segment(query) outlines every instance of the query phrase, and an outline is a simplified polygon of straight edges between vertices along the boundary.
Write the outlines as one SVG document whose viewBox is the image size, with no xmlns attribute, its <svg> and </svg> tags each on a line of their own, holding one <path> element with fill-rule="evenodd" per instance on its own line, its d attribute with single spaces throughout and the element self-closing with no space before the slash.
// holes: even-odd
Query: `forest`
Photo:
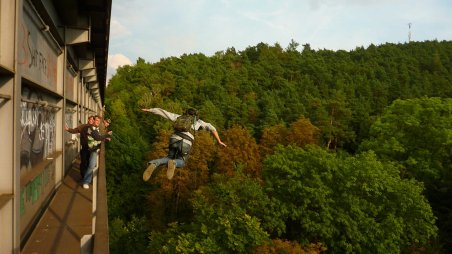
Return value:
<svg viewBox="0 0 452 254">
<path fill-rule="evenodd" d="M 110 253 L 452 253 L 452 41 L 428 41 L 358 47 L 351 51 L 314 50 L 307 44 L 301 45 L 293 40 L 285 47 L 260 43 L 240 51 L 230 48 L 210 56 L 199 53 L 166 58 L 152 64 L 139 57 L 135 64 L 120 67 L 110 81 L 105 94 L 105 116 L 111 119 L 112 141 L 106 144 L 106 160 L 110 242 Z M 195 141 L 185 167 L 176 170 L 173 180 L 167 180 L 166 169 L 158 170 L 148 182 L 143 182 L 142 175 L 148 161 L 167 155 L 168 140 L 173 131 L 172 122 L 154 114 L 142 112 L 140 108 L 161 108 L 180 115 L 186 108 L 197 108 L 201 119 L 214 125 L 226 147 L 221 147 L 210 133 L 202 130 L 195 133 Z"/>
</svg>

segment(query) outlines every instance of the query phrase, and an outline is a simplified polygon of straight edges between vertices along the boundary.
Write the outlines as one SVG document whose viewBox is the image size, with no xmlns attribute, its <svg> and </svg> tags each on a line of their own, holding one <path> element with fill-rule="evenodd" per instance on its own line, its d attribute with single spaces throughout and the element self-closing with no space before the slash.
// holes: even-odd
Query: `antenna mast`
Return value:
<svg viewBox="0 0 452 254">
<path fill-rule="evenodd" d="M 409 30 L 408 35 L 408 42 L 411 42 L 411 27 L 412 23 L 408 23 Z"/>
</svg>

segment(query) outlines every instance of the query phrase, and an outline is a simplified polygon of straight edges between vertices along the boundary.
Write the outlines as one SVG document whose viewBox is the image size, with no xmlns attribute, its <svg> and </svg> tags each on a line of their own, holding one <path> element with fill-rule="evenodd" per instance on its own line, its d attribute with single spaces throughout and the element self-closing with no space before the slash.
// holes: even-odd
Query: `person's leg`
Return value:
<svg viewBox="0 0 452 254">
<path fill-rule="evenodd" d="M 161 158 L 149 161 L 148 164 L 155 164 L 156 166 L 157 167 L 164 164 L 168 164 L 167 163 L 170 159 L 170 157 L 163 157 Z"/>
<path fill-rule="evenodd" d="M 90 153 L 90 156 L 88 168 L 83 179 L 83 186 L 85 189 L 87 184 L 88 186 L 91 182 L 93 177 L 93 171 L 96 166 L 97 162 L 97 155 L 98 157 L 97 151 L 94 151 Z"/>
<path fill-rule="evenodd" d="M 175 162 L 175 166 L 176 168 L 180 168 L 185 166 L 185 160 L 182 158 L 178 158 L 174 160 Z"/>
<path fill-rule="evenodd" d="M 82 180 L 84 176 L 89 165 L 90 153 L 90 151 L 86 149 L 81 149 L 80 152 L 80 174 L 82 178 Z"/>
<path fill-rule="evenodd" d="M 143 175 L 143 179 L 144 181 L 148 181 L 155 170 L 158 166 L 165 164 L 167 164 L 170 159 L 169 157 L 165 157 L 157 159 L 148 162 L 148 166 L 146 170 L 144 171 Z"/>
<path fill-rule="evenodd" d="M 178 150 L 176 150 L 175 155 L 176 156 L 170 157 L 175 159 L 173 159 L 168 161 L 167 176 L 168 179 L 172 179 L 174 175 L 175 171 L 176 168 L 180 168 L 185 166 L 185 162 L 187 161 L 189 153 L 191 149 L 190 145 L 186 143 L 181 141 L 179 144 Z"/>
<path fill-rule="evenodd" d="M 175 171 L 176 168 L 180 168 L 185 166 L 185 162 L 183 158 L 179 158 L 171 160 L 168 161 L 167 172 L 167 177 L 168 179 L 172 179 L 174 175 Z"/>
<path fill-rule="evenodd" d="M 175 167 L 179 164 L 181 168 L 184 164 L 183 159 L 180 163 L 175 162 L 174 159 L 178 155 L 179 151 L 179 147 L 182 143 L 182 141 L 180 140 L 170 139 L 168 155 L 165 157 L 153 160 L 148 162 L 148 166 L 146 170 L 144 171 L 143 176 L 143 180 L 147 182 L 150 178 L 155 169 L 159 166 L 165 164 L 167 164 L 168 169 L 167 172 L 167 176 L 170 180 L 173 176 Z"/>
</svg>

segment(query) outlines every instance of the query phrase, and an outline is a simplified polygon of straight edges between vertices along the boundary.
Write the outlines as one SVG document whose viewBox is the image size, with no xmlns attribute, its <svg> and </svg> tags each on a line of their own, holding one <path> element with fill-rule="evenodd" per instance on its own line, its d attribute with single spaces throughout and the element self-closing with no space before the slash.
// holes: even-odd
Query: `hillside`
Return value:
<svg viewBox="0 0 452 254">
<path fill-rule="evenodd" d="M 270 248 L 301 253 L 302 246 L 311 246 L 311 251 L 336 253 L 357 252 L 411 253 L 416 251 L 449 253 L 452 249 L 451 219 L 452 151 L 451 133 L 452 125 L 452 41 L 429 41 L 404 44 L 387 44 L 346 51 L 315 50 L 292 41 L 285 49 L 277 44 L 272 46 L 262 43 L 237 53 L 233 47 L 212 56 L 197 54 L 162 59 L 151 64 L 140 58 L 135 65 L 121 67 L 111 80 L 106 93 L 106 114 L 112 119 L 113 141 L 107 145 L 107 157 L 111 253 L 151 252 L 208 253 L 261 253 Z M 147 183 L 141 180 L 147 161 L 165 155 L 172 129 L 171 122 L 159 116 L 143 112 L 139 109 L 155 107 L 181 114 L 188 106 L 198 109 L 201 119 L 214 125 L 228 147 L 221 148 L 207 131 L 199 131 L 186 167 L 177 170 L 173 180 L 168 181 L 163 169 Z"/>
</svg>

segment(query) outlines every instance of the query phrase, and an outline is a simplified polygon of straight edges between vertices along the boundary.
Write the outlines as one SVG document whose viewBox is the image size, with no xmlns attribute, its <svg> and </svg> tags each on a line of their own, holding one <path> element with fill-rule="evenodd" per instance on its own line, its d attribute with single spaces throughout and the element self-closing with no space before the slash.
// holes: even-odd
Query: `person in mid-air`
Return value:
<svg viewBox="0 0 452 254">
<path fill-rule="evenodd" d="M 144 112 L 150 112 L 154 114 L 159 115 L 174 122 L 173 124 L 174 132 L 170 138 L 169 143 L 169 151 L 167 156 L 165 157 L 149 161 L 147 169 L 143 172 L 143 180 L 148 181 L 156 168 L 161 165 L 167 164 L 167 178 L 172 180 L 176 168 L 184 167 L 194 140 L 194 132 L 200 129 L 204 129 L 211 132 L 221 146 L 227 147 L 221 140 L 215 127 L 211 124 L 198 119 L 198 113 L 195 109 L 191 108 L 188 109 L 181 115 L 169 112 L 159 108 L 152 108 L 150 109 L 140 109 Z"/>
</svg>

